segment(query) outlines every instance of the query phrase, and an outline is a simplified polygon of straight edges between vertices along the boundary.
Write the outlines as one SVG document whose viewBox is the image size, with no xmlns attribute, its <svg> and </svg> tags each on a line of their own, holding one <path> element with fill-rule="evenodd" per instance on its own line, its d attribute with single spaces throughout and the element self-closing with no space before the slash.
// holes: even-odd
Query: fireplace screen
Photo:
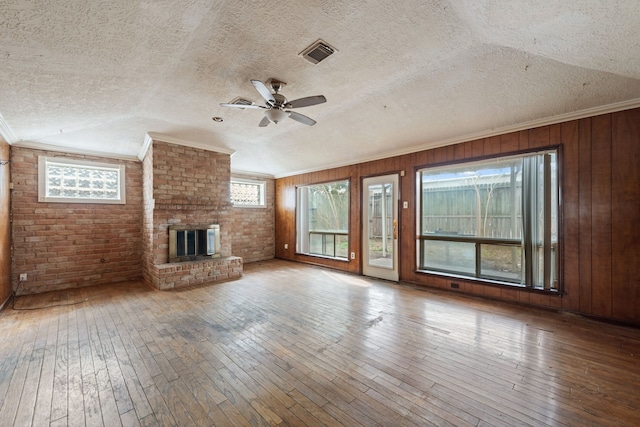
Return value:
<svg viewBox="0 0 640 427">
<path fill-rule="evenodd" d="M 220 237 L 220 226 L 215 224 L 197 227 L 183 226 L 169 226 L 169 262 L 176 262 L 202 259 L 219 256 L 218 252 Z"/>
</svg>

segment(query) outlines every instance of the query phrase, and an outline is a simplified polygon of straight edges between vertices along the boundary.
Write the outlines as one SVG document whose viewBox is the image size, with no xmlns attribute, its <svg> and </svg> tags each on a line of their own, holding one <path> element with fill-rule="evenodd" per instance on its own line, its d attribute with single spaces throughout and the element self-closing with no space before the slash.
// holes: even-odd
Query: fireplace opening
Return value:
<svg viewBox="0 0 640 427">
<path fill-rule="evenodd" d="M 175 225 L 169 227 L 169 262 L 178 262 L 219 257 L 220 237 L 220 227 L 217 223 L 203 226 L 193 226 Z"/>
</svg>

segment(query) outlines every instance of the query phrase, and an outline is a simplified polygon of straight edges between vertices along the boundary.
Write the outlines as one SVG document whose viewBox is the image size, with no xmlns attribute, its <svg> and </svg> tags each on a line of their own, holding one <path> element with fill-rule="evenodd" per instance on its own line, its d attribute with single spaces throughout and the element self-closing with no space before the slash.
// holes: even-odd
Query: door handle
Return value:
<svg viewBox="0 0 640 427">
<path fill-rule="evenodd" d="M 394 219 L 393 222 L 393 237 L 396 241 L 398 238 L 397 223 L 397 219 Z"/>
</svg>

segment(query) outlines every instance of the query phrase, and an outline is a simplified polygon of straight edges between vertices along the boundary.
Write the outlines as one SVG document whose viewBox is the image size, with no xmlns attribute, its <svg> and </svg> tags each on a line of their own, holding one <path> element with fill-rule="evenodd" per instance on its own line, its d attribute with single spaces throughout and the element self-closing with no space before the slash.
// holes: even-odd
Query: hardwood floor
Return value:
<svg viewBox="0 0 640 427">
<path fill-rule="evenodd" d="M 405 426 L 622 425 L 640 425 L 640 329 L 602 323 L 577 316 L 470 298 L 454 294 L 413 288 L 299 264 L 276 260 L 246 265 L 243 279 L 175 292 L 155 291 L 137 282 L 18 297 L 16 309 L 55 304 L 78 304 L 25 311 L 6 309 L 0 317 L 0 425 L 104 426 L 208 425 L 235 426 L 285 425 Z"/>
</svg>

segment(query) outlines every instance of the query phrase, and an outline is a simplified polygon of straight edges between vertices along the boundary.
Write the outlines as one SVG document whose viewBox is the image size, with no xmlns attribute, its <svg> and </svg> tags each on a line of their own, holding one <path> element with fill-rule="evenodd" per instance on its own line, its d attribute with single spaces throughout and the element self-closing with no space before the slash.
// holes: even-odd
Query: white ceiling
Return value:
<svg viewBox="0 0 640 427">
<path fill-rule="evenodd" d="M 279 176 L 408 152 L 531 123 L 537 123 L 600 107 L 640 106 L 640 2 L 636 0 L 453 0 L 449 1 L 423 0 L 300 0 L 296 1 L 200 0 L 164 1 L 142 0 L 17 0 L 0 2 L 0 134 L 12 144 L 128 158 L 140 155 L 148 131 L 188 144 L 235 151 L 231 169 Z M 296 110 L 319 121 L 311 128 L 290 119 L 259 129 L 262 111 L 223 108 L 218 105 L 239 96 L 263 104 L 249 79 L 266 80 L 273 77 L 288 83 L 282 92 L 291 99 L 324 93 L 327 103 Z M 323 39 L 339 51 L 316 66 L 297 55 L 317 39 Z M 212 122 L 213 115 L 225 118 L 223 123 Z"/>
</svg>

